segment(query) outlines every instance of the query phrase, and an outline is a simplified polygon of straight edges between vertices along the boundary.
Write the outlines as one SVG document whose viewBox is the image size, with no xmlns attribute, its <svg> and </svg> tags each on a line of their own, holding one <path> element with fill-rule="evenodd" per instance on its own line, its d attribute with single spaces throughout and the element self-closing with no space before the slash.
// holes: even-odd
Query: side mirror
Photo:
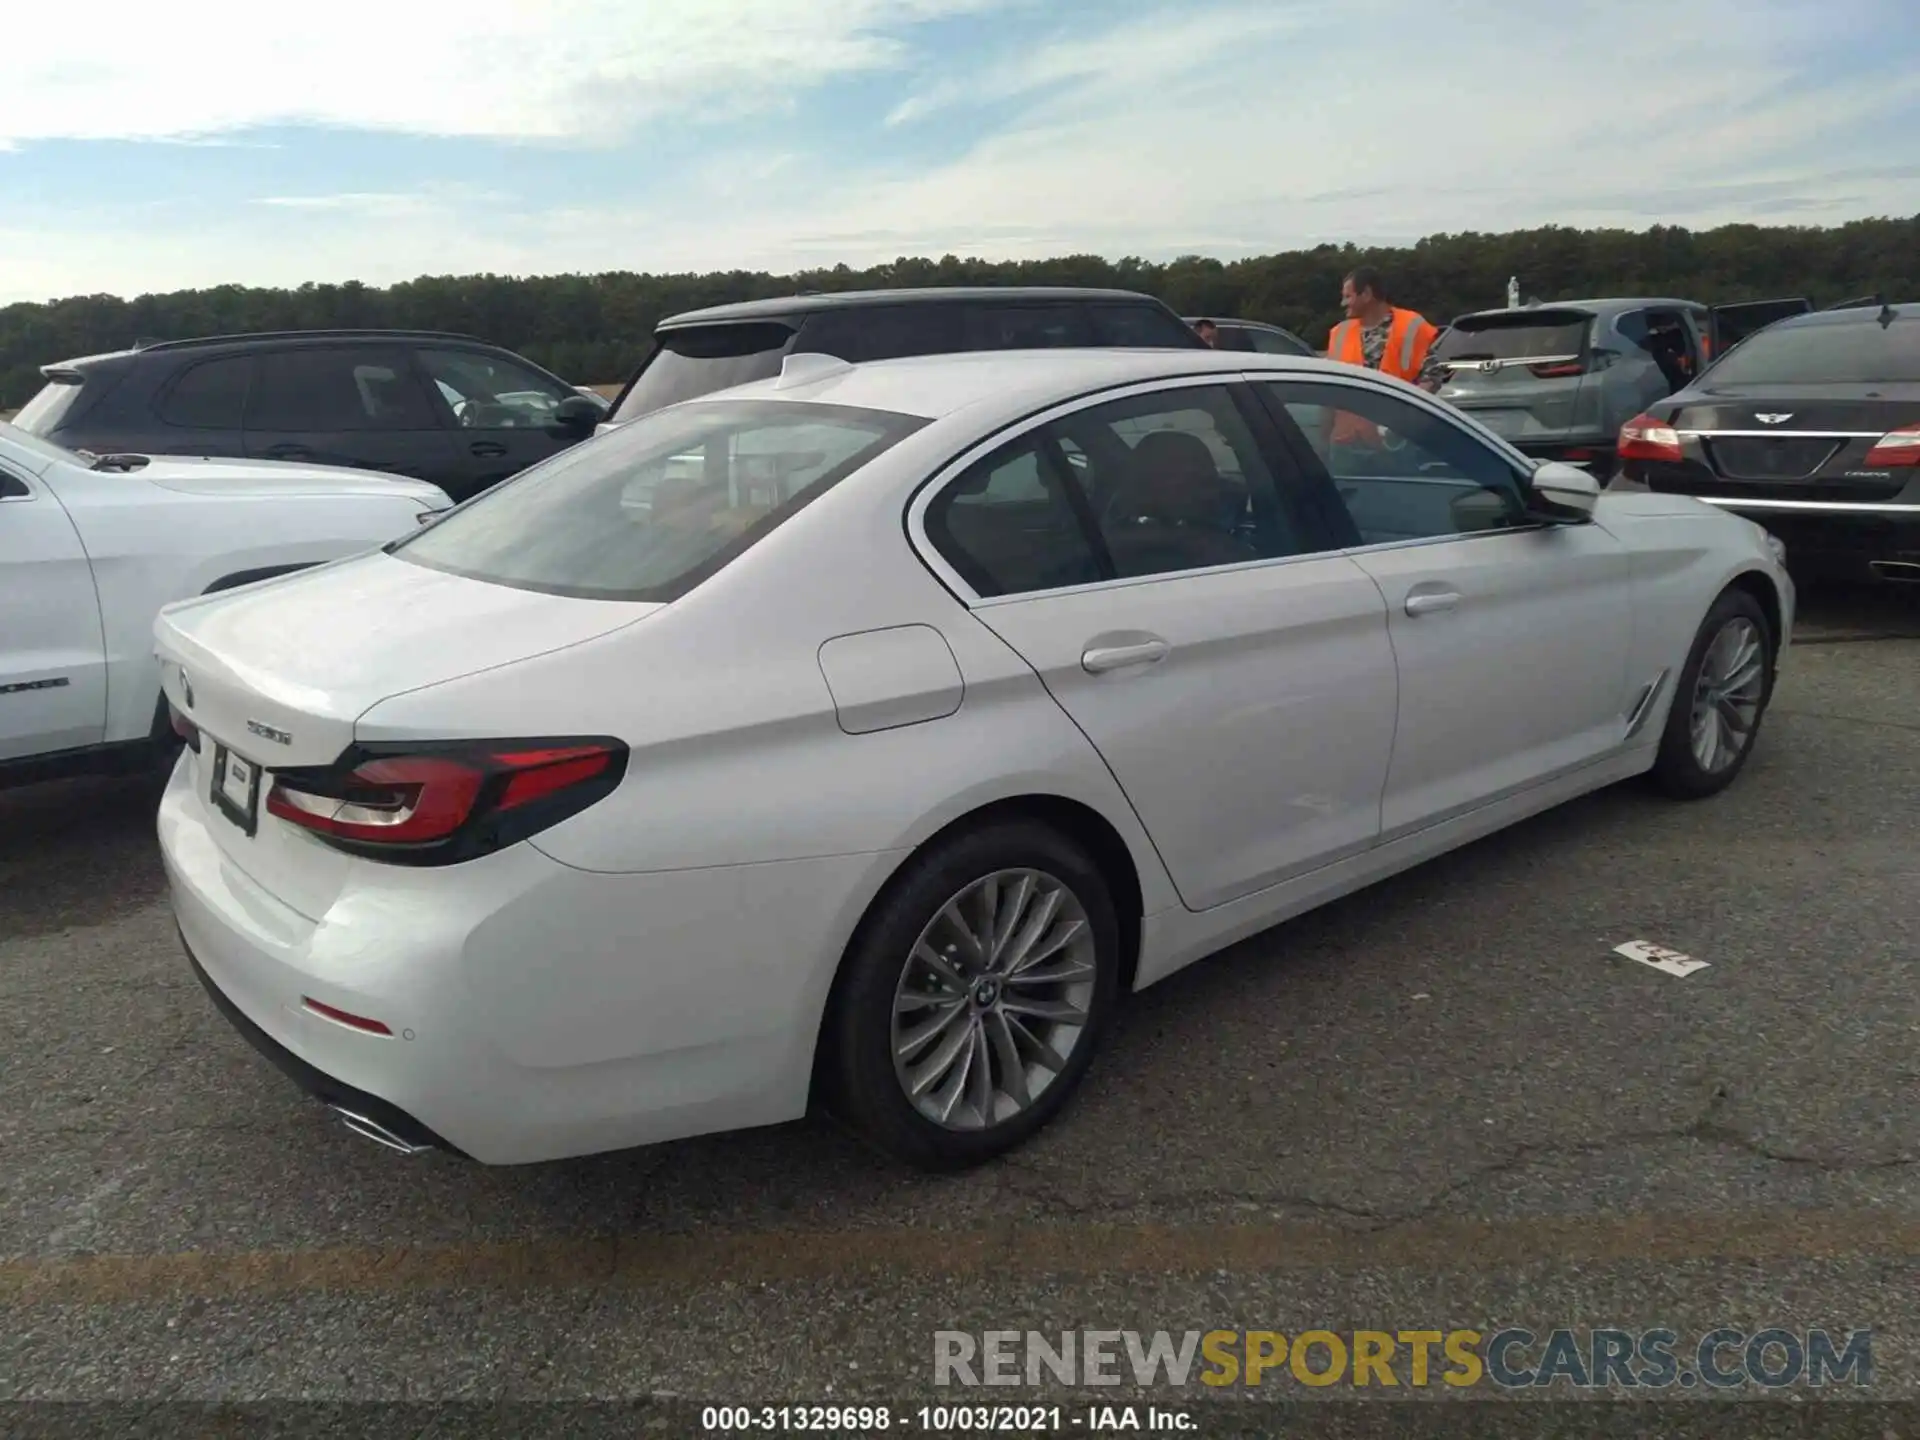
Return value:
<svg viewBox="0 0 1920 1440">
<path fill-rule="evenodd" d="M 555 428 L 585 436 L 591 433 L 602 418 L 604 412 L 593 400 L 583 395 L 574 395 L 560 401 L 552 411 L 552 422 Z"/>
<path fill-rule="evenodd" d="M 1569 464 L 1549 461 L 1538 466 L 1529 479 L 1528 486 L 1535 510 L 1541 518 L 1562 523 L 1580 523 L 1591 519 L 1601 493 L 1600 482 L 1585 470 Z"/>
</svg>

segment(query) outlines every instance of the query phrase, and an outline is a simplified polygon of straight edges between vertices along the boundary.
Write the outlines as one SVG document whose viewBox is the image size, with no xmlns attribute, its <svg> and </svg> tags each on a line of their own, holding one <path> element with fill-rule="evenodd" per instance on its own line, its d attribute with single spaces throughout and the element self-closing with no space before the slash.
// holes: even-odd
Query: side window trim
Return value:
<svg viewBox="0 0 1920 1440">
<path fill-rule="evenodd" d="M 1550 528 L 1546 521 L 1532 520 L 1496 529 L 1414 537 L 1372 543 L 1364 542 L 1339 498 L 1335 482 L 1276 392 L 1280 385 L 1326 386 L 1374 392 L 1418 409 L 1506 461 L 1517 489 L 1525 494 L 1532 466 L 1523 455 L 1498 437 L 1479 434 L 1421 395 L 1416 397 L 1343 376 L 1265 372 L 1250 374 L 1260 403 L 1299 460 L 1304 481 L 1313 488 L 1320 512 L 1343 517 L 1341 527 L 1352 539 L 1332 554 L 1366 554 L 1440 544 L 1502 537 Z"/>
<path fill-rule="evenodd" d="M 941 555 L 926 529 L 926 514 L 935 499 L 979 461 L 1059 421 L 1112 402 L 1191 389 L 1213 388 L 1226 391 L 1245 420 L 1248 402 L 1236 393 L 1251 379 L 1273 379 L 1273 373 L 1216 372 L 1127 383 L 1083 394 L 1011 422 L 952 457 L 917 485 L 906 501 L 905 526 L 911 548 L 936 579 L 970 610 L 1024 602 L 1039 596 L 1072 595 L 1119 587 L 1163 583 L 1202 574 L 1231 573 L 1322 560 L 1339 550 L 1311 550 L 1201 569 L 1102 580 L 1035 591 L 983 596 Z M 1086 516 L 1076 505 L 1076 516 L 1088 541 L 1110 574 L 1112 566 L 1097 525 L 1088 533 Z M 1248 420 L 1261 460 L 1273 468 L 1277 459 L 1268 444 L 1268 433 Z M 1289 477 L 1276 473 L 1274 479 L 1284 501 Z M 1318 526 L 1305 529 L 1308 535 L 1318 536 Z M 1036 453 L 1045 458 L 1046 447 L 1036 446 Z"/>
</svg>

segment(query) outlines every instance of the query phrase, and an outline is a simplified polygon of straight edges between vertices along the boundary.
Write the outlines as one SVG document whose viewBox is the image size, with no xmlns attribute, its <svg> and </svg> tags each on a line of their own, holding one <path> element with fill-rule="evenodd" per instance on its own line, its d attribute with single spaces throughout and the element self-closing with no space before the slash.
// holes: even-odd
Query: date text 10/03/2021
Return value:
<svg viewBox="0 0 1920 1440">
<path fill-rule="evenodd" d="M 1178 1433 L 1198 1430 L 1197 1422 L 1190 1412 L 1156 1405 L 1123 1403 L 1074 1406 L 1050 1405 L 929 1405 L 904 1409 L 857 1405 L 709 1406 L 702 1411 L 702 1430 L 708 1434 L 801 1431 L 835 1434 L 876 1434 L 894 1430 L 935 1434 L 996 1433 L 1069 1433 L 1101 1435 L 1135 1431 Z"/>
</svg>

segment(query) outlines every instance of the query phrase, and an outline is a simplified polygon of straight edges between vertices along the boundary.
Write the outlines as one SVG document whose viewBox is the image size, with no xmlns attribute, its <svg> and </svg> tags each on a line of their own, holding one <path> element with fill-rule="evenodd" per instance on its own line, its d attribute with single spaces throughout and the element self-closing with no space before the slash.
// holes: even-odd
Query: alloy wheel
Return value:
<svg viewBox="0 0 1920 1440">
<path fill-rule="evenodd" d="M 1027 1110 L 1062 1073 L 1087 1031 L 1097 975 L 1095 939 L 1085 908 L 1069 887 L 1051 874 L 1031 869 L 1009 869 L 975 880 L 941 906 L 912 947 L 895 990 L 891 1037 L 895 1073 L 909 1101 L 922 1116 L 945 1129 L 979 1131 L 1003 1122 Z"/>
<path fill-rule="evenodd" d="M 1705 651 L 1694 690 L 1690 731 L 1693 757 L 1706 775 L 1720 774 L 1737 762 L 1748 746 L 1758 721 L 1764 685 L 1766 659 L 1759 629 L 1750 618 L 1735 615 L 1719 629 Z"/>
</svg>

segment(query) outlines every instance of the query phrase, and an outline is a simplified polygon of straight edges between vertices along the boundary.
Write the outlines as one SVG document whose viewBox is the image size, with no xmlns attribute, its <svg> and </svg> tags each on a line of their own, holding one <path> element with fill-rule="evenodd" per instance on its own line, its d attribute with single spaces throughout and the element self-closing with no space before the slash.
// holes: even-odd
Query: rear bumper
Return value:
<svg viewBox="0 0 1920 1440">
<path fill-rule="evenodd" d="M 175 926 L 189 965 L 224 1019 L 254 1048 L 314 1098 L 351 1119 L 366 1121 L 413 1149 L 440 1149 L 466 1159 L 466 1155 L 405 1111 L 383 1099 L 353 1087 L 308 1063 L 276 1040 L 252 1020 L 219 988 L 198 960 L 179 925 Z"/>
</svg>

